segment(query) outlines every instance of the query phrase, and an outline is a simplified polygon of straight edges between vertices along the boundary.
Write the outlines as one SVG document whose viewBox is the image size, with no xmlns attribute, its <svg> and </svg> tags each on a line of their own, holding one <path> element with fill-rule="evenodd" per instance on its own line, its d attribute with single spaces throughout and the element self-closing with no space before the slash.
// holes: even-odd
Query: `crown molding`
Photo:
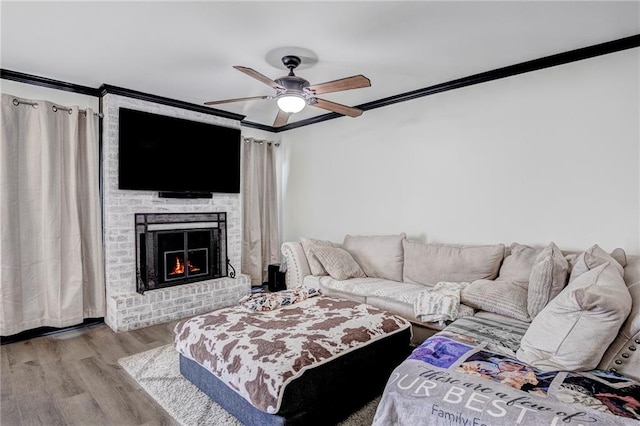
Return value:
<svg viewBox="0 0 640 426">
<path fill-rule="evenodd" d="M 53 79 L 38 76 L 19 72 L 5 69 L 0 69 L 0 79 L 5 79 L 38 86 L 77 93 L 97 97 L 99 97 L 99 89 Z"/>
<path fill-rule="evenodd" d="M 640 33 L 632 36 L 552 55 L 500 68 L 476 74 L 427 87 L 399 94 L 355 106 L 364 111 L 371 110 L 447 91 L 539 70 L 638 47 L 640 46 Z M 274 133 L 278 133 L 342 117 L 343 115 L 331 112 L 278 127 L 271 126 L 244 120 L 246 116 L 216 109 L 132 90 L 104 84 L 99 88 L 93 88 L 4 69 L 0 69 L 0 78 L 99 97 L 112 93 L 171 106 L 241 121 L 241 126 L 253 128 Z"/>
<path fill-rule="evenodd" d="M 358 105 L 355 107 L 366 111 L 447 91 L 517 75 L 604 55 L 638 47 L 640 46 L 640 34 L 632 36 L 548 56 L 508 66 L 423 88 Z M 288 124 L 279 128 L 274 128 L 273 132 L 281 132 L 341 117 L 342 115 L 335 113 L 328 113 L 322 115 Z"/>
<path fill-rule="evenodd" d="M 105 84 L 103 84 L 99 90 L 99 96 L 103 97 L 109 94 L 119 95 L 140 100 L 151 102 L 183 109 L 235 120 L 241 121 L 246 117 L 243 115 L 237 114 L 204 106 L 164 97 L 124 88 Z"/>
</svg>

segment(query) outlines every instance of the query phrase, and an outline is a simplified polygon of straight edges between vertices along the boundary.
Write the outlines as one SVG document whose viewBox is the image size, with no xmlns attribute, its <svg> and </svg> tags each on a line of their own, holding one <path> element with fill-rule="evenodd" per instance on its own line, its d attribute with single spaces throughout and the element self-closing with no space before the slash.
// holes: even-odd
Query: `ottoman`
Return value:
<svg viewBox="0 0 640 426">
<path fill-rule="evenodd" d="M 381 393 L 391 372 L 410 352 L 411 327 L 409 322 L 400 317 L 361 303 L 325 296 L 316 296 L 288 306 L 265 312 L 255 312 L 238 305 L 180 321 L 175 327 L 174 344 L 180 356 L 180 372 L 191 382 L 246 425 L 323 425 L 336 423 Z"/>
</svg>

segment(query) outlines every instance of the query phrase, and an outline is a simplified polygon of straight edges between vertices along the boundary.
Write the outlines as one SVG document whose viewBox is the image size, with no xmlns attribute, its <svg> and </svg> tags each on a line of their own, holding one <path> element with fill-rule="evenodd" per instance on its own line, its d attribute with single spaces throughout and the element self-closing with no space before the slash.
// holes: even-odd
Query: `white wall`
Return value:
<svg viewBox="0 0 640 426">
<path fill-rule="evenodd" d="M 345 117 L 283 133 L 284 240 L 297 240 L 301 235 L 341 242 L 345 234 L 383 234 L 405 232 L 411 238 L 435 242 L 475 244 L 479 243 L 514 242 L 539 245 L 554 241 L 563 249 L 584 249 L 596 242 L 608 250 L 621 246 L 629 253 L 640 254 L 640 51 L 634 49 L 464 88 L 368 111 L 356 119 Z"/>
<path fill-rule="evenodd" d="M 92 96 L 71 92 L 28 84 L 4 79 L 0 79 L 0 89 L 2 93 L 8 94 L 27 99 L 36 100 L 46 100 L 64 106 L 70 106 L 77 105 L 80 109 L 90 108 L 97 112 L 99 111 L 99 98 Z"/>
</svg>

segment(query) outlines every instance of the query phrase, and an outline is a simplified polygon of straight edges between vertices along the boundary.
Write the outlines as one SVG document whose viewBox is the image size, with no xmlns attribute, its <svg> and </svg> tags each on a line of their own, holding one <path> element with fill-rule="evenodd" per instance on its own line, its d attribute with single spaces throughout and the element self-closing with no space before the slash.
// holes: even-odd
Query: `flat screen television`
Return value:
<svg viewBox="0 0 640 426">
<path fill-rule="evenodd" d="M 119 162 L 118 189 L 159 191 L 161 197 L 192 198 L 210 198 L 212 193 L 240 193 L 240 161 L 241 133 L 238 129 L 166 116 L 125 108 L 119 108 Z"/>
</svg>

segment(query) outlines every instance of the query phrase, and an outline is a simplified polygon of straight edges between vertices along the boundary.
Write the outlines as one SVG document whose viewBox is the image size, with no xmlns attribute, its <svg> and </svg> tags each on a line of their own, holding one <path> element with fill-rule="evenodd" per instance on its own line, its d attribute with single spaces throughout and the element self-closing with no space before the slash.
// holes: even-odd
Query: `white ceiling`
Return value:
<svg viewBox="0 0 640 426">
<path fill-rule="evenodd" d="M 584 1 L 571 2 L 477 1 L 428 1 L 270 2 L 222 1 L 62 2 L 1 1 L 1 68 L 96 88 L 107 84 L 201 105 L 206 101 L 273 94 L 273 89 L 231 67 L 236 64 L 249 67 L 273 79 L 285 75 L 287 70 L 269 65 L 265 57 L 271 50 L 288 47 L 309 49 L 317 55 L 318 63 L 295 73 L 315 84 L 363 73 L 372 81 L 372 87 L 322 95 L 324 99 L 353 106 L 497 68 L 640 33 L 640 2 Z M 274 99 L 220 105 L 216 108 L 245 115 L 246 120 L 271 126 L 277 112 Z M 311 106 L 291 118 L 290 123 L 328 112 Z"/>
</svg>

